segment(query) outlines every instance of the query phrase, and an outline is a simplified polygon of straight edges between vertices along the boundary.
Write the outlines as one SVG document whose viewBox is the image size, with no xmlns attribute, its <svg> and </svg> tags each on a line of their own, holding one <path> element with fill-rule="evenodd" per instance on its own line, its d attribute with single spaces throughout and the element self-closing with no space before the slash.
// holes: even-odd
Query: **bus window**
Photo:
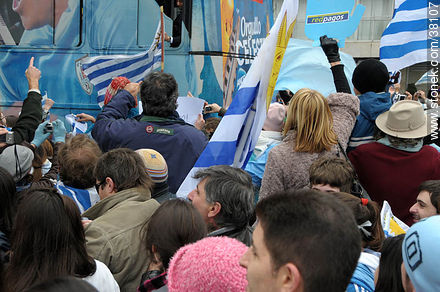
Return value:
<svg viewBox="0 0 440 292">
<path fill-rule="evenodd" d="M 182 28 L 188 32 L 188 36 L 191 37 L 191 22 L 192 0 L 175 0 L 169 1 L 159 0 L 155 0 L 159 6 L 163 5 L 164 12 L 165 30 L 170 37 L 169 42 L 170 47 L 175 48 L 179 47 L 182 41 Z M 141 16 L 138 20 L 142 21 Z M 142 13 L 147 13 L 146 11 L 142 11 Z M 145 14 L 139 14 L 142 15 L 147 15 Z"/>
<path fill-rule="evenodd" d="M 137 45 L 139 47 L 144 48 L 148 48 L 151 44 L 155 36 L 156 30 L 160 21 L 160 8 L 156 1 L 152 0 L 144 1 L 146 0 L 138 0 L 139 9 L 138 12 Z"/>
<path fill-rule="evenodd" d="M 123 50 L 137 47 L 137 41 L 135 36 L 137 31 L 138 23 L 138 9 L 143 6 L 142 2 L 150 3 L 151 2 L 157 6 L 154 2 L 154 0 L 141 0 L 107 1 L 92 1 L 86 2 L 91 5 L 88 13 L 92 13 L 89 19 L 92 19 L 91 28 L 91 47 L 98 50 L 103 49 L 105 50 L 110 49 Z M 154 27 L 144 27 L 144 29 L 155 31 L 157 26 L 157 22 Z M 152 16 L 152 12 L 147 12 L 147 18 Z M 159 11 L 158 6 L 156 11 Z"/>
<path fill-rule="evenodd" d="M 184 27 L 188 33 L 188 36 L 191 37 L 191 18 L 192 2 L 189 0 L 174 0 L 173 2 L 174 6 L 170 13 L 173 20 L 172 38 L 172 42 L 170 44 L 171 47 L 179 47 L 182 37 L 182 29 L 184 25 Z"/>
<path fill-rule="evenodd" d="M 23 35 L 24 28 L 21 21 L 20 16 L 12 10 L 12 4 L 14 0 L 6 0 L 4 1 L 0 1 L 0 45 L 16 45 L 19 43 L 22 33 Z"/>
<path fill-rule="evenodd" d="M 48 47 L 69 48 L 79 46 L 81 42 L 80 32 L 81 24 L 81 10 L 82 0 L 54 1 L 19 1 L 7 0 L 5 4 L 0 5 L 0 44 L 39 47 Z"/>
</svg>

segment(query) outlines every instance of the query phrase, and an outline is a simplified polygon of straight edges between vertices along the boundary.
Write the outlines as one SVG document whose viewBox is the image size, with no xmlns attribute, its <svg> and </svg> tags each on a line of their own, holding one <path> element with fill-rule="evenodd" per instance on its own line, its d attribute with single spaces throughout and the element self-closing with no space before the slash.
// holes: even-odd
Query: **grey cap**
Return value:
<svg viewBox="0 0 440 292">
<path fill-rule="evenodd" d="M 33 151 L 27 147 L 20 145 L 13 145 L 6 148 L 0 155 L 0 166 L 8 171 L 13 177 L 15 182 L 19 181 L 30 171 L 34 157 Z"/>
</svg>

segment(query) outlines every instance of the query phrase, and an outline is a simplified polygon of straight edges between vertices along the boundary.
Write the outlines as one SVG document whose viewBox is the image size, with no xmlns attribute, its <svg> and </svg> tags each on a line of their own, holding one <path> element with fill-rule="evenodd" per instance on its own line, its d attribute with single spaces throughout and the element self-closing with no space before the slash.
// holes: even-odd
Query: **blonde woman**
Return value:
<svg viewBox="0 0 440 292">
<path fill-rule="evenodd" d="M 354 95 L 347 93 L 335 93 L 326 98 L 322 94 L 315 90 L 304 88 L 296 92 L 289 104 L 287 112 L 287 119 L 283 130 L 284 140 L 278 145 L 273 148 L 269 154 L 260 191 L 260 199 L 281 191 L 292 189 L 300 189 L 306 187 L 309 182 L 309 169 L 312 163 L 320 157 L 327 155 L 337 155 L 339 151 L 338 142 L 346 149 L 349 138 L 356 121 L 356 117 L 359 113 L 359 99 Z M 350 92 L 343 70 L 343 66 L 340 62 L 336 41 L 325 39 L 326 43 L 321 45 L 329 60 L 334 78 L 337 91 Z M 344 86 L 340 86 L 341 77 L 345 82 Z"/>
</svg>

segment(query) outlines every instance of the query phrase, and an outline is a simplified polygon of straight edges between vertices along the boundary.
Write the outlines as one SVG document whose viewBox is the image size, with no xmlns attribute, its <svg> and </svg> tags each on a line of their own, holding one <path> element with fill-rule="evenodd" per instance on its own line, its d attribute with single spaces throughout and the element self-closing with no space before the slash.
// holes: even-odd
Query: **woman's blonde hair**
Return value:
<svg viewBox="0 0 440 292">
<path fill-rule="evenodd" d="M 284 128 L 283 134 L 287 135 L 288 131 L 292 129 L 296 130 L 296 144 L 293 150 L 299 152 L 319 153 L 325 150 L 329 151 L 333 145 L 337 144 L 337 136 L 333 130 L 333 117 L 326 99 L 317 91 L 307 88 L 303 88 L 296 92 L 289 104 L 286 122 Z"/>
</svg>

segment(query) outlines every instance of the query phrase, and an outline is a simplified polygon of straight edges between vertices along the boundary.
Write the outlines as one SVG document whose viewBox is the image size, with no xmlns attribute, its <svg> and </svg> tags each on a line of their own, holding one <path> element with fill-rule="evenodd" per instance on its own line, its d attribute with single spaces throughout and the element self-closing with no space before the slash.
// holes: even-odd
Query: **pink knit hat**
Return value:
<svg viewBox="0 0 440 292">
<path fill-rule="evenodd" d="M 279 103 L 273 103 L 271 104 L 270 104 L 266 119 L 263 126 L 263 130 L 270 131 L 281 131 L 283 127 L 285 115 L 286 115 L 286 110 L 285 106 Z"/>
<path fill-rule="evenodd" d="M 234 291 L 245 291 L 247 286 L 246 273 L 246 269 L 239 265 L 239 259 L 248 249 L 244 244 L 235 239 L 227 237 L 208 237 L 201 240 L 183 247 L 179 249 L 170 261 L 168 272 L 168 288 L 170 292 L 179 291 L 209 291 L 213 292 Z"/>
</svg>

